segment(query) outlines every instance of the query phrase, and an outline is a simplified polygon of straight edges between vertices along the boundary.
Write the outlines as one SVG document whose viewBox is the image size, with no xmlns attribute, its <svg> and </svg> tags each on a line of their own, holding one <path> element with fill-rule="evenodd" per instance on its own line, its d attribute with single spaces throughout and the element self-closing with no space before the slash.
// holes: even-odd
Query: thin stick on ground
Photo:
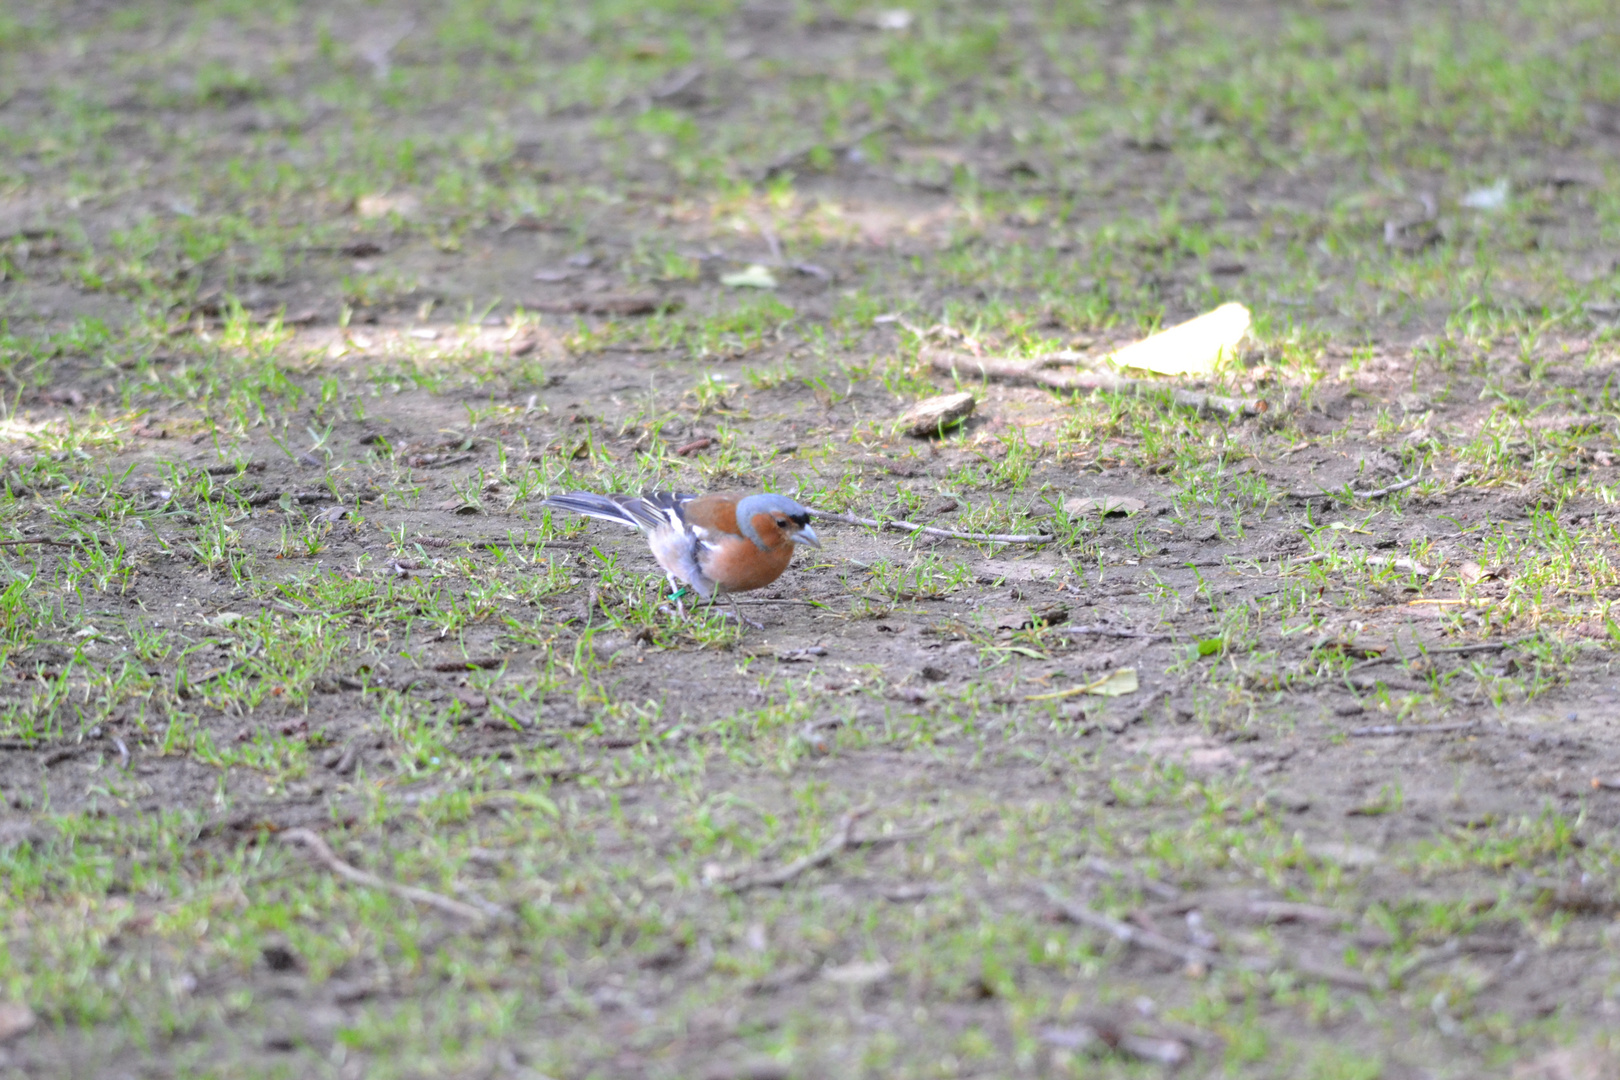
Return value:
<svg viewBox="0 0 1620 1080">
<path fill-rule="evenodd" d="M 1353 498 L 1364 500 L 1378 499 L 1410 488 L 1420 481 L 1420 475 L 1416 474 L 1411 477 L 1403 479 L 1381 488 L 1362 491 L 1352 489 L 1346 490 L 1336 490 L 1320 489 L 1314 492 L 1291 492 L 1289 497 L 1307 501 L 1315 499 L 1338 499 L 1348 501 Z"/>
<path fill-rule="evenodd" d="M 435 908 L 450 915 L 476 922 L 483 922 L 491 913 L 474 906 L 431 891 L 386 880 L 356 867 L 339 858 L 319 834 L 308 828 L 293 828 L 280 833 L 283 843 L 300 844 L 307 848 L 316 861 L 333 874 L 354 884 L 387 892 L 406 900 Z"/>
<path fill-rule="evenodd" d="M 1424 649 L 1413 655 L 1404 655 L 1389 653 L 1364 661 L 1348 669 L 1351 674 L 1388 662 L 1400 662 L 1407 663 L 1431 656 L 1456 655 L 1464 655 L 1479 652 L 1498 652 L 1534 640 L 1534 634 L 1518 638 L 1496 642 L 1484 642 L 1448 647 Z"/>
<path fill-rule="evenodd" d="M 1157 382 L 1129 378 L 1105 372 L 1079 371 L 1068 375 L 1043 370 L 1055 360 L 1072 359 L 1075 354 L 1064 353 L 1029 361 L 1000 358 L 982 358 L 940 349 L 924 349 L 922 355 L 934 370 L 957 377 L 977 377 L 1012 384 L 1032 385 L 1059 391 L 1107 391 L 1145 396 L 1168 392 L 1174 404 L 1203 413 L 1215 413 L 1230 417 L 1254 416 L 1266 411 L 1269 404 L 1262 400 L 1253 401 L 1176 388 Z"/>
<path fill-rule="evenodd" d="M 407 541 L 428 548 L 466 547 L 471 548 L 553 548 L 572 551 L 588 550 L 590 546 L 587 542 L 562 539 L 539 539 L 487 537 L 451 538 L 416 536 Z"/>
<path fill-rule="evenodd" d="M 1407 557 L 1384 555 L 1367 555 L 1364 564 L 1368 567 L 1416 574 L 1422 576 L 1432 576 L 1437 570 Z M 1290 568 L 1313 563 L 1323 562 L 1347 555 L 1349 551 L 1318 551 L 1293 559 Z"/>
<path fill-rule="evenodd" d="M 1097 691 L 1115 677 L 1116 672 L 1108 671 L 1097 678 L 1084 684 L 1053 692 L 1025 696 L 1023 700 L 1027 702 L 1058 700 L 1090 693 Z"/>
<path fill-rule="evenodd" d="M 1370 726 L 1351 729 L 1347 734 L 1351 737 L 1391 737 L 1412 735 L 1452 733 L 1476 730 L 1483 726 L 1477 721 L 1452 723 L 1408 725 L 1386 725 Z"/>
<path fill-rule="evenodd" d="M 1111 918 L 1065 897 L 1051 885 L 1042 885 L 1045 895 L 1069 921 L 1102 931 L 1127 944 L 1174 957 L 1195 970 L 1208 970 L 1221 959 L 1215 952 L 1168 938 L 1164 936 Z M 1268 963 L 1257 957 L 1246 957 L 1237 960 L 1243 967 L 1259 971 L 1282 965 L 1303 975 L 1347 988 L 1366 991 L 1374 988 L 1373 982 L 1364 975 L 1328 964 L 1320 964 L 1301 957 Z"/>
<path fill-rule="evenodd" d="M 819 144 L 802 146 L 779 155 L 770 162 L 755 170 L 756 182 L 763 182 L 811 154 Z M 893 120 L 867 122 L 851 131 L 844 140 L 827 147 L 834 156 L 840 156 L 872 135 L 880 133 L 895 125 Z"/>
<path fill-rule="evenodd" d="M 36 545 L 41 545 L 59 547 L 75 547 L 80 542 L 54 538 L 21 538 L 0 540 L 0 547 L 14 547 Z"/>
<path fill-rule="evenodd" d="M 1419 482 L 1420 476 L 1416 474 L 1412 476 L 1378 489 L 1366 491 L 1354 491 L 1353 493 L 1357 498 L 1366 499 L 1380 498 L 1409 488 Z"/>
<path fill-rule="evenodd" d="M 1216 954 L 1200 947 L 1176 941 L 1154 932 L 1139 928 L 1107 916 L 1065 896 L 1052 885 L 1041 886 L 1045 895 L 1069 921 L 1103 931 L 1124 943 L 1175 957 L 1189 966 L 1208 968 L 1217 961 Z"/>
<path fill-rule="evenodd" d="M 854 827 L 861 818 L 872 812 L 875 807 L 868 803 L 844 814 L 832 838 L 816 850 L 775 870 L 740 879 L 725 885 L 735 893 L 762 887 L 782 887 L 808 871 L 827 864 L 840 853 L 856 845 L 853 834 Z"/>
<path fill-rule="evenodd" d="M 881 520 L 821 511 L 811 510 L 811 516 L 817 519 L 870 527 L 893 531 L 986 543 L 1029 544 L 1046 544 L 1054 542 L 1057 538 L 1050 534 L 1018 534 L 974 533 L 936 528 L 902 520 Z"/>
<path fill-rule="evenodd" d="M 1169 640 L 1169 635 L 1117 628 L 1101 625 L 1084 625 L 1080 626 L 1052 628 L 1050 632 L 1066 635 L 1090 635 L 1121 638 L 1130 638 L 1156 640 Z"/>
</svg>

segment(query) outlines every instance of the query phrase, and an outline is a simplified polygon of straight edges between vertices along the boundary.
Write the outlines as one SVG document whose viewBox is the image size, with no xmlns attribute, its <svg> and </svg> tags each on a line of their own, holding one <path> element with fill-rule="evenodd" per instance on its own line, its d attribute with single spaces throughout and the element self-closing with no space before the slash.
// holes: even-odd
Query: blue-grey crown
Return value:
<svg viewBox="0 0 1620 1080">
<path fill-rule="evenodd" d="M 783 514 L 802 527 L 808 525 L 810 518 L 808 509 L 787 496 L 771 493 L 751 495 L 739 501 L 736 512 L 739 531 L 763 550 L 767 547 L 751 523 L 756 514 Z"/>
</svg>

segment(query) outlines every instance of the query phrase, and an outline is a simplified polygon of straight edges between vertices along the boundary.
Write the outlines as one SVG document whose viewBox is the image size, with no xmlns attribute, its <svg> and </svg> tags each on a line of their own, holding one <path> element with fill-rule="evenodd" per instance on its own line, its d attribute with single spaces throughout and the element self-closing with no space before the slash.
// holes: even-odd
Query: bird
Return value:
<svg viewBox="0 0 1620 1080">
<path fill-rule="evenodd" d="M 541 505 L 635 528 L 643 533 L 658 564 L 665 570 L 679 615 L 686 614 L 680 599 L 686 585 L 710 603 L 723 591 L 731 601 L 736 618 L 760 630 L 764 626 L 742 616 L 734 594 L 766 587 L 786 571 L 798 546 L 822 547 L 820 540 L 810 523 L 811 511 L 791 498 L 775 493 L 742 494 L 716 493 L 698 496 L 669 492 L 650 492 L 638 496 L 572 492 L 546 497 Z"/>
</svg>

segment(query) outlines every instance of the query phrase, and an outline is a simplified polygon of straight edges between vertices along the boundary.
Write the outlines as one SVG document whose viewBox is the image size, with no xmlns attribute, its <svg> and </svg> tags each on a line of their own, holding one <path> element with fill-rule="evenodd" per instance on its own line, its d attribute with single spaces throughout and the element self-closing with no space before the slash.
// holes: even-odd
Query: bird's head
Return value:
<svg viewBox="0 0 1620 1080">
<path fill-rule="evenodd" d="M 810 522 L 810 511 L 792 499 L 782 495 L 766 493 L 749 496 L 739 501 L 736 512 L 739 531 L 763 550 L 771 546 L 761 534 L 774 528 L 787 542 L 821 548 L 821 543 Z"/>
</svg>

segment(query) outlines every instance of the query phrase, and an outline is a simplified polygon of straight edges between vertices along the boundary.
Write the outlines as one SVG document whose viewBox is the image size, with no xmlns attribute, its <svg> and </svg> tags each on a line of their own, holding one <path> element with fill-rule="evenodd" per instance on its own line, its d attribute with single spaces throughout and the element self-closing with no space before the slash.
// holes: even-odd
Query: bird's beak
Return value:
<svg viewBox="0 0 1620 1080">
<path fill-rule="evenodd" d="M 798 544 L 806 544 L 819 549 L 823 546 L 819 538 L 811 526 L 805 525 L 791 535 L 791 542 Z"/>
</svg>

